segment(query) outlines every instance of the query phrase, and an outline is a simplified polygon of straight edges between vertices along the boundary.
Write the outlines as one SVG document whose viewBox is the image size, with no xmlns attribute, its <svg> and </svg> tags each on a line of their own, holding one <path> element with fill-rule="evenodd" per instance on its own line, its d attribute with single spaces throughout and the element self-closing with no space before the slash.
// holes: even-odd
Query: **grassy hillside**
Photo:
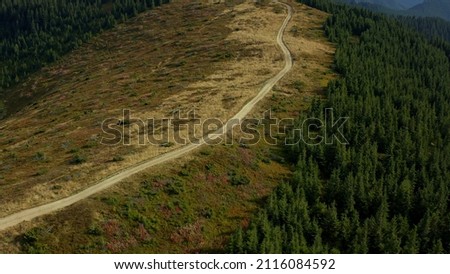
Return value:
<svg viewBox="0 0 450 274">
<path fill-rule="evenodd" d="M 2 233 L 1 252 L 64 252 L 76 253 L 97 252 L 101 253 L 122 252 L 170 253 L 193 252 L 224 252 L 230 234 L 242 225 L 248 224 L 248 217 L 260 207 L 276 185 L 292 176 L 291 165 L 287 164 L 284 152 L 264 143 L 253 146 L 237 143 L 231 146 L 220 145 L 206 147 L 184 159 L 156 167 L 127 180 L 111 189 L 57 213 Z M 251 4 L 235 5 L 231 11 L 224 5 L 203 6 L 186 13 L 186 2 L 167 10 L 161 10 L 158 22 L 174 20 L 184 6 L 184 18 L 182 22 L 173 21 L 173 28 L 179 30 L 185 20 L 190 21 L 192 29 L 181 36 L 198 40 L 203 35 L 211 40 L 209 46 L 195 52 L 213 56 L 214 60 L 197 58 L 196 66 L 207 66 L 214 76 L 206 76 L 204 82 L 193 79 L 197 92 L 216 110 L 223 108 L 233 111 L 234 105 L 239 105 L 260 88 L 261 84 L 281 67 L 280 53 L 275 44 L 276 32 L 285 16 L 284 9 L 280 6 L 272 4 L 265 6 Z M 281 118 L 294 117 L 317 96 L 321 96 L 329 80 L 336 76 L 331 69 L 334 47 L 327 42 L 322 30 L 327 14 L 303 5 L 295 4 L 296 13 L 284 37 L 295 58 L 294 70 L 277 85 L 273 92 L 251 116 L 260 118 L 265 110 L 272 109 L 275 116 Z M 166 99 L 159 95 L 145 100 L 149 105 L 169 102 L 173 97 Z M 129 32 L 129 27 L 136 30 L 133 35 L 144 34 L 138 27 L 139 18 L 123 28 Z M 238 57 L 227 56 L 210 45 L 226 49 Z M 171 95 L 179 97 L 184 92 L 165 88 Z M 224 27 L 220 32 L 228 35 L 217 40 L 212 36 Z M 160 82 L 173 81 L 170 75 L 163 75 Z M 187 90 L 191 99 L 197 98 L 192 89 Z M 208 97 L 210 93 L 219 94 L 218 100 Z M 199 26 L 194 18 L 207 24 Z M 193 77 L 193 73 L 189 70 L 186 78 Z M 235 99 L 232 92 L 239 92 Z M 229 42 L 225 45 L 221 44 L 222 40 Z M 183 67 L 190 66 L 188 61 Z M 269 67 L 276 67 L 272 72 Z M 148 61 L 150 66 L 155 63 Z M 129 63 L 139 63 L 135 60 Z"/>
<path fill-rule="evenodd" d="M 29 74 L 54 61 L 73 49 L 79 47 L 83 42 L 87 41 L 94 35 L 106 29 L 110 29 L 118 22 L 169 1 L 139 0 L 114 0 L 98 1 L 94 0 L 68 1 L 64 0 L 52 1 L 39 0 L 35 1 L 12 0 L 3 2 L 0 8 L 0 34 L 2 38 L 0 42 L 0 53 L 3 61 L 0 67 L 0 95 L 10 93 L 7 88 L 18 83 Z"/>
<path fill-rule="evenodd" d="M 237 41 L 225 40 L 232 30 L 225 25 L 231 18 L 231 14 L 220 15 L 224 7 L 209 7 L 182 1 L 147 12 L 94 38 L 56 63 L 41 70 L 16 86 L 11 91 L 21 108 L 16 114 L 0 122 L 0 163 L 0 197 L 3 207 L 1 215 L 47 201 L 66 196 L 116 170 L 150 156 L 172 149 L 160 146 L 109 146 L 101 145 L 103 134 L 101 123 L 108 118 L 120 118 L 124 109 L 131 109 L 133 113 L 143 119 L 150 117 L 167 117 L 184 102 L 189 109 L 187 100 L 194 104 L 200 97 L 207 98 L 212 89 L 198 87 L 186 88 L 191 84 L 206 78 L 226 62 L 236 61 L 237 56 L 231 56 L 231 51 L 244 57 L 250 53 L 238 49 L 243 48 Z M 190 98 L 180 96 L 181 92 L 190 93 Z"/>
</svg>

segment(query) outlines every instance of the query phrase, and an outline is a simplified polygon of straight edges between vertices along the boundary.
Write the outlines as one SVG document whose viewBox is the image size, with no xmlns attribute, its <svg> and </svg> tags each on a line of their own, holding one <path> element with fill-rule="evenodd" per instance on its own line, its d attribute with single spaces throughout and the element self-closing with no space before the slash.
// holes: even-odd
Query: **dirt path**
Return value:
<svg viewBox="0 0 450 274">
<path fill-rule="evenodd" d="M 203 139 L 198 143 L 193 143 L 173 151 L 145 161 L 125 169 L 106 178 L 94 185 L 78 193 L 63 199 L 52 202 L 47 204 L 24 210 L 5 217 L 0 219 L 0 230 L 4 230 L 25 221 L 29 221 L 37 217 L 51 213 L 69 206 L 77 202 L 111 187 L 125 179 L 150 167 L 172 160 L 176 159 L 196 149 L 206 143 L 208 139 Z M 255 106 L 273 87 L 281 79 L 292 69 L 292 58 L 289 50 L 283 40 L 283 36 L 285 29 L 292 17 L 292 7 L 286 4 L 280 3 L 286 7 L 288 13 L 277 35 L 277 42 L 283 53 L 285 61 L 285 66 L 277 75 L 267 81 L 256 96 L 250 101 L 235 115 L 227 122 L 224 127 L 216 131 L 214 135 L 220 135 L 229 130 L 235 125 L 235 120 L 242 120 Z"/>
</svg>

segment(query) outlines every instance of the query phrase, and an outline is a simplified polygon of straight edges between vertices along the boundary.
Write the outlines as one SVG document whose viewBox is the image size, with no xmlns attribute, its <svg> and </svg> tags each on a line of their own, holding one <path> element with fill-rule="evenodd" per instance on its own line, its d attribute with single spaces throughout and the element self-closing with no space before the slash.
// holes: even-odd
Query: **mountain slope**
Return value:
<svg viewBox="0 0 450 274">
<path fill-rule="evenodd" d="M 440 18 L 420 17 L 402 16 L 398 19 L 403 23 L 424 35 L 429 39 L 433 40 L 437 37 L 442 39 L 450 43 L 450 22 Z"/>
<path fill-rule="evenodd" d="M 46 215 L 69 206 L 105 190 L 125 180 L 134 175 L 144 171 L 148 168 L 168 162 L 185 156 L 194 150 L 208 143 L 209 138 L 204 138 L 198 143 L 191 143 L 177 150 L 172 151 L 158 157 L 148 159 L 137 165 L 133 165 L 109 176 L 95 185 L 67 198 L 19 212 L 0 219 L 0 230 L 12 227 L 22 222 L 31 220 L 43 215 Z M 283 60 L 285 60 L 285 65 L 279 73 L 266 81 L 265 84 L 253 98 L 245 105 L 229 120 L 217 132 L 221 135 L 228 130 L 232 128 L 232 124 L 237 120 L 243 120 L 272 89 L 292 68 L 293 60 L 290 52 L 283 39 L 284 32 L 292 17 L 292 7 L 284 3 L 280 4 L 286 7 L 288 12 L 285 20 L 278 32 L 277 38 L 277 42 L 283 53 Z"/>
<path fill-rule="evenodd" d="M 306 1 L 334 11 L 324 27 L 330 39 L 338 45 L 335 57 L 336 70 L 343 76 L 329 83 L 326 99 L 312 104 L 310 112 L 299 117 L 292 147 L 292 158 L 296 168 L 293 181 L 281 184 L 267 200 L 263 208 L 247 226 L 234 235 L 230 249 L 232 253 L 304 254 L 315 253 L 371 253 L 376 254 L 421 253 L 446 253 L 450 251 L 449 214 L 450 180 L 450 114 L 450 79 L 449 62 L 443 50 L 429 43 L 415 32 L 403 27 L 393 18 L 373 14 L 364 10 L 345 7 L 333 7 L 324 1 Z M 336 142 L 307 144 L 302 134 L 311 124 L 305 123 L 310 119 L 320 119 L 326 116 L 330 109 L 349 120 L 342 128 L 346 141 L 341 139 Z M 314 136 L 326 136 L 326 125 Z"/>
<path fill-rule="evenodd" d="M 11 233 L 1 233 L 0 251 L 5 252 L 31 252 L 72 253 L 104 252 L 149 253 L 222 252 L 230 233 L 247 220 L 274 187 L 291 176 L 289 166 L 280 163 L 285 161 L 282 153 L 272 146 L 262 142 L 255 146 L 239 145 L 234 145 L 206 147 L 183 162 L 173 162 L 159 168 L 155 167 L 111 189 L 54 214 L 46 216 L 40 221 L 23 224 Z M 147 27 L 139 28 L 141 17 L 154 19 L 143 24 L 170 22 L 171 28 L 186 33 L 163 38 L 171 43 L 165 43 L 166 50 L 158 52 L 162 55 L 169 51 L 176 55 L 197 54 L 211 55 L 214 60 L 206 59 L 187 60 L 180 68 L 188 74 L 175 76 L 162 74 L 168 70 L 158 72 L 162 80 L 156 82 L 176 86 L 183 83 L 173 83 L 174 78 L 187 78 L 194 82 L 207 82 L 189 89 L 190 84 L 184 84 L 189 100 L 197 102 L 197 106 L 208 104 L 218 113 L 224 104 L 228 111 L 246 101 L 246 95 L 259 88 L 270 75 L 272 68 L 278 69 L 281 62 L 279 50 L 273 40 L 285 14 L 283 8 L 273 4 L 265 5 L 241 4 L 229 9 L 222 4 L 207 6 L 203 5 L 201 9 L 179 9 L 179 1 L 168 6 L 140 16 L 128 26 L 122 26 L 125 33 L 134 30 L 134 38 L 142 34 L 151 47 L 145 51 L 152 52 L 154 41 L 144 34 Z M 328 15 L 303 5 L 293 4 L 296 11 L 286 31 L 284 38 L 297 61 L 292 70 L 274 89 L 272 96 L 263 101 L 253 115 L 259 118 L 265 110 L 272 109 L 274 117 L 281 118 L 293 117 L 306 106 L 317 93 L 322 93 L 325 86 L 334 75 L 331 69 L 335 47 L 324 38 L 322 27 Z M 192 79 L 196 75 L 206 72 L 193 72 L 192 62 L 199 66 L 207 65 L 214 75 Z M 189 37 L 208 42 L 208 46 L 186 48 L 186 41 Z M 156 108 L 161 101 L 154 101 L 157 97 L 153 96 L 145 99 L 148 104 L 145 108 Z M 159 92 L 147 78 L 140 78 L 152 93 Z M 160 60 L 146 59 L 146 70 L 150 71 Z M 180 91 L 163 87 L 161 92 L 180 97 Z M 186 109 L 188 102 L 175 102 L 174 106 Z M 138 95 L 132 98 L 143 98 L 139 87 L 132 85 Z M 218 94 L 219 100 L 211 100 L 209 94 Z M 95 55 L 89 55 L 87 62 L 95 62 Z M 116 41 L 124 43 L 122 36 L 117 34 Z M 219 49 L 234 53 L 231 57 L 224 53 Z M 201 26 L 196 23 L 206 22 L 206 18 L 210 24 Z M 179 64 L 177 59 L 169 60 L 171 64 Z M 241 67 L 236 66 L 246 61 L 252 61 Z M 227 38 L 223 37 L 227 28 L 230 32 Z M 129 66 L 122 66 L 125 73 L 129 71 Z M 114 94 L 115 99 L 126 100 L 126 97 L 118 97 Z M 267 42 L 265 36 L 273 41 L 272 45 Z M 162 101 L 165 106 L 171 99 Z M 208 116 L 199 112 L 202 118 Z M 179 47 L 170 46 L 175 42 Z M 129 48 L 129 43 L 122 50 Z M 129 65 L 136 63 L 136 58 Z M 185 24 L 187 28 L 179 28 Z"/>
<path fill-rule="evenodd" d="M 417 5 L 423 3 L 423 0 L 396 0 L 395 2 L 399 3 L 397 4 L 399 5 L 405 9 L 408 9 Z"/>
<path fill-rule="evenodd" d="M 416 6 L 408 10 L 407 13 L 410 15 L 418 16 L 435 17 L 439 17 L 450 21 L 450 1 L 448 0 L 428 0 L 423 3 Z"/>
<path fill-rule="evenodd" d="M 429 17 L 438 17 L 450 21 L 450 0 L 429 0 L 425 1 L 421 0 L 395 0 L 391 1 L 387 0 L 335 0 L 335 1 L 348 4 L 355 5 L 366 8 L 373 11 L 386 13 L 387 14 L 410 16 Z"/>
<path fill-rule="evenodd" d="M 374 7 L 378 6 L 379 8 L 383 7 L 384 8 L 396 10 L 406 10 L 422 3 L 423 3 L 423 0 L 339 0 L 339 1 L 350 4 L 365 5 L 369 4 L 370 6 L 374 6 Z"/>
</svg>

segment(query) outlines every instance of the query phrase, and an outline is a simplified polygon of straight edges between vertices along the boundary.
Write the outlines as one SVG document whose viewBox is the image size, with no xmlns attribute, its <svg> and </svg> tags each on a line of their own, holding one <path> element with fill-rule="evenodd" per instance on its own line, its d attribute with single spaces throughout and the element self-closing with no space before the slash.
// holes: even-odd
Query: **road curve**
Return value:
<svg viewBox="0 0 450 274">
<path fill-rule="evenodd" d="M 47 204 L 24 210 L 18 212 L 0 219 L 0 230 L 4 230 L 25 221 L 29 221 L 35 218 L 60 210 L 88 197 L 105 190 L 131 176 L 148 168 L 180 157 L 194 150 L 207 142 L 205 138 L 196 143 L 192 143 L 175 150 L 147 160 L 113 174 L 94 185 L 79 192 L 73 195 Z M 281 79 L 291 70 L 293 61 L 289 50 L 283 40 L 283 35 L 288 24 L 292 17 L 292 7 L 284 3 L 278 3 L 286 7 L 288 13 L 277 35 L 277 42 L 283 53 L 285 61 L 285 66 L 277 75 L 267 81 L 256 96 L 250 101 L 220 129 L 210 136 L 218 136 L 230 130 L 236 123 L 236 121 L 241 121 L 253 108 L 273 87 Z"/>
</svg>

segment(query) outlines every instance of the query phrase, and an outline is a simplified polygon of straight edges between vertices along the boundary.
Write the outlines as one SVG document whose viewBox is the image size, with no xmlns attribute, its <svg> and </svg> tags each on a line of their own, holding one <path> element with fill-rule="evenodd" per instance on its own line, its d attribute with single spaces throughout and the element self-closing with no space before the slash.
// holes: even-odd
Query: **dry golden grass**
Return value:
<svg viewBox="0 0 450 274">
<path fill-rule="evenodd" d="M 323 24 L 328 15 L 323 12 L 305 5 L 289 1 L 295 8 L 295 12 L 293 18 L 288 26 L 284 38 L 292 54 L 294 61 L 294 66 L 290 73 L 279 82 L 274 88 L 271 98 L 266 100 L 260 110 L 264 110 L 271 109 L 276 117 L 281 118 L 293 118 L 298 117 L 299 112 L 308 108 L 313 97 L 322 97 L 329 81 L 337 76 L 332 69 L 335 48 L 333 44 L 328 41 L 323 32 Z M 260 116 L 262 112 L 255 112 L 255 116 Z"/>
<path fill-rule="evenodd" d="M 231 9 L 223 5 L 199 5 L 183 0 L 146 13 L 101 35 L 52 66 L 31 77 L 14 91 L 22 96 L 24 101 L 39 98 L 34 104 L 23 109 L 1 124 L 0 146 L 2 167 L 0 171 L 0 201 L 2 205 L 0 217 L 22 209 L 67 196 L 122 168 L 176 148 L 178 144 L 169 148 L 157 146 L 105 146 L 100 144 L 102 133 L 100 126 L 104 119 L 121 117 L 122 109 L 131 109 L 133 118 L 149 118 L 170 117 L 174 110 L 185 112 L 195 109 L 200 118 L 215 117 L 226 121 L 248 100 L 258 92 L 259 85 L 281 66 L 281 60 L 276 61 L 277 51 L 273 37 L 284 15 L 272 13 L 269 8 L 257 8 L 252 4 L 243 4 Z M 70 160 L 77 155 L 86 158 L 86 162 L 78 165 L 71 165 Z M 266 74 L 260 76 L 254 68 L 270 68 Z M 124 160 L 119 162 L 111 161 L 116 156 L 123 156 Z"/>
<path fill-rule="evenodd" d="M 277 183 L 290 177 L 290 167 L 265 159 L 273 153 L 271 147 L 262 143 L 249 148 L 218 146 L 204 148 L 199 152 L 174 162 L 155 167 L 133 177 L 103 193 L 54 214 L 40 218 L 30 223 L 24 223 L 1 234 L 0 251 L 11 253 L 20 252 L 22 247 L 17 237 L 34 226 L 40 229 L 39 241 L 48 246 L 47 252 L 152 252 L 156 253 L 211 252 L 222 252 L 229 236 L 237 227 L 247 225 L 249 218 Z M 151 73 L 140 72 L 146 82 L 135 81 L 132 85 L 138 96 L 123 97 L 124 89 L 117 91 L 112 87 L 107 91 L 115 95 L 102 97 L 96 103 L 106 100 L 113 105 L 108 114 L 115 117 L 125 102 L 136 116 L 157 115 L 169 115 L 167 109 L 180 108 L 187 110 L 195 108 L 202 117 L 230 117 L 236 109 L 257 92 L 263 81 L 278 71 L 283 64 L 275 42 L 276 31 L 284 17 L 283 10 L 273 5 L 256 6 L 244 3 L 231 9 L 221 5 L 212 5 L 200 10 L 209 15 L 211 24 L 193 25 L 197 32 L 190 42 L 194 44 L 199 37 L 210 42 L 212 48 L 200 47 L 195 54 L 196 67 L 187 62 L 189 73 L 183 75 L 183 70 L 164 67 L 181 59 L 172 60 L 170 56 L 176 52 L 176 47 L 171 47 L 171 52 L 158 51 L 158 57 L 136 52 L 136 58 L 127 50 L 121 55 L 113 51 L 109 58 L 121 56 L 128 65 L 124 70 L 139 71 L 137 63 L 148 57 L 148 66 L 154 69 Z M 298 113 L 307 107 L 311 97 L 321 95 L 327 82 L 335 76 L 331 70 L 334 49 L 324 36 L 321 27 L 327 14 L 293 2 L 295 14 L 285 35 L 285 39 L 295 59 L 293 70 L 276 86 L 271 97 L 264 100 L 251 116 L 260 117 L 262 112 L 271 107 L 278 118 L 297 117 Z M 98 160 L 88 157 L 88 162 L 80 166 L 67 166 L 67 150 L 61 152 L 59 160 L 52 159 L 48 164 L 54 165 L 61 164 L 62 168 L 32 178 L 22 166 L 15 174 L 0 171 L 4 178 L 18 177 L 10 183 L 10 195 L 14 190 L 23 191 L 22 187 L 42 189 L 39 195 L 33 199 L 27 194 L 19 194 L 17 198 L 28 201 L 28 205 L 70 194 L 74 190 L 89 184 L 125 164 L 130 164 L 159 151 L 152 149 L 143 150 L 135 147 L 109 148 L 99 152 L 95 148 L 87 148 Z M 74 140 L 84 140 L 95 134 L 95 113 L 90 112 L 80 123 L 55 116 L 58 126 L 40 134 L 48 136 L 49 132 L 69 136 Z M 141 243 L 132 221 L 123 216 L 123 208 L 129 206 L 144 207 L 143 214 L 157 223 L 157 228 L 147 231 L 151 236 L 145 243 Z M 128 233 L 117 235 L 93 236 L 86 232 L 93 227 L 102 227 L 118 221 L 118 226 Z M 182 194 L 171 196 L 166 194 L 161 183 L 175 178 L 183 180 L 184 190 Z M 232 187 L 227 180 L 229 170 L 235 170 L 251 179 L 251 185 Z M 26 139 L 3 146 L 19 155 L 25 154 L 24 146 L 31 141 Z M 79 177 L 69 182 L 43 183 L 49 178 L 56 178 L 65 172 L 72 175 L 80 173 Z M 32 107 L 24 111 L 28 120 L 52 110 L 42 110 L 42 100 L 34 111 Z M 156 194 L 147 200 L 142 197 L 142 182 L 147 180 Z M 133 73 L 119 72 L 115 83 L 128 84 Z M 10 211 L 24 206 L 0 193 L 0 199 L 11 206 Z M 86 103 L 94 104 L 88 91 L 93 89 L 83 84 L 78 87 L 80 91 L 85 89 Z M 106 163 L 113 155 L 127 155 L 123 163 Z M 128 35 L 128 28 L 150 15 L 144 15 L 123 27 L 123 35 Z M 211 208 L 215 214 L 209 219 L 198 213 L 205 207 Z M 169 20 L 166 10 L 156 10 L 162 20 Z M 56 194 L 48 190 L 55 185 L 64 185 Z M 55 93 L 46 99 L 50 106 L 59 100 L 48 100 L 61 94 Z M 36 170 L 41 163 L 31 162 L 25 165 Z M 97 73 L 98 69 L 87 68 L 86 76 Z M 39 150 L 29 145 L 29 158 Z M 146 86 L 157 86 L 150 97 Z M 147 106 L 139 106 L 139 98 L 146 98 Z M 294 87 L 294 81 L 302 81 L 301 89 Z M 96 87 L 102 81 L 87 81 Z M 170 71 L 170 75 L 162 75 L 160 71 Z M 22 183 L 18 178 L 27 178 L 27 183 Z M 122 248 L 114 249 L 119 240 Z M 76 99 L 83 105 L 83 96 Z M 206 39 L 202 34 L 210 30 Z M 168 88 L 168 81 L 176 87 Z M 84 144 L 79 141 L 75 146 L 80 147 Z M 178 14 L 175 7 L 170 13 Z M 229 52 L 233 53 L 232 57 L 225 57 Z M 4 183 L 1 190 L 8 190 Z M 104 110 L 99 106 L 96 113 Z M 104 35 L 119 35 L 112 32 Z M 94 52 L 93 57 L 103 51 Z M 206 55 L 203 60 L 198 54 Z M 84 55 L 73 53 L 80 58 Z M 185 5 L 183 1 L 175 5 Z M 200 74 L 192 72 L 196 68 Z"/>
</svg>

